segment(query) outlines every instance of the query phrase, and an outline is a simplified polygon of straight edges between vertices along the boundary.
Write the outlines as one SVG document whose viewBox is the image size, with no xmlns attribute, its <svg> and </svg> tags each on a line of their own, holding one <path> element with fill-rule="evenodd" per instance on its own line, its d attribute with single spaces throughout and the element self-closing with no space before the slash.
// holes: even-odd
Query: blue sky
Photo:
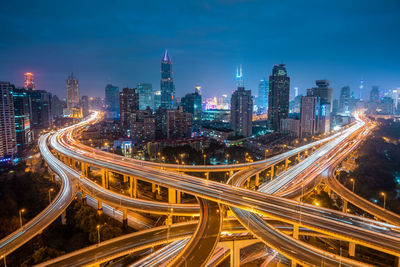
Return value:
<svg viewBox="0 0 400 267">
<path fill-rule="evenodd" d="M 154 89 L 159 89 L 160 62 L 164 49 L 168 49 L 172 58 L 177 97 L 193 91 L 195 86 L 200 85 L 205 96 L 228 93 L 235 89 L 234 76 L 237 64 L 242 64 L 245 77 L 245 85 L 256 95 L 258 81 L 270 74 L 273 64 L 285 63 L 291 79 L 291 87 L 298 86 L 301 92 L 314 85 L 315 79 L 329 79 L 336 95 L 342 86 L 349 85 L 358 95 L 358 86 L 361 79 L 365 80 L 367 92 L 373 84 L 385 89 L 400 87 L 400 0 L 362 1 L 355 0 L 349 1 L 292 1 L 288 0 L 276 1 L 220 0 L 216 1 L 0 1 L 0 80 L 10 81 L 17 85 L 23 85 L 23 72 L 30 71 L 35 73 L 38 87 L 65 97 L 65 80 L 69 73 L 74 72 L 80 81 L 81 94 L 104 96 L 104 86 L 109 83 L 122 87 L 127 86 L 134 87 L 139 82 L 151 82 Z"/>
</svg>

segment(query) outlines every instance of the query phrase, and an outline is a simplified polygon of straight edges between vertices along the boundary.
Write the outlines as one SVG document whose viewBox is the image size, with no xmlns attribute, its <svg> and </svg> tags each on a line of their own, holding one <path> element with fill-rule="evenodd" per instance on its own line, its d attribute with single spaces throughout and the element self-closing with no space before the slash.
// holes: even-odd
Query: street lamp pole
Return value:
<svg viewBox="0 0 400 267">
<path fill-rule="evenodd" d="M 21 229 L 23 227 L 22 222 L 22 213 L 25 212 L 25 209 L 21 209 L 19 212 L 20 224 Z"/>
<path fill-rule="evenodd" d="M 100 243 L 100 225 L 97 225 L 98 241 L 98 247 Z"/>
<path fill-rule="evenodd" d="M 384 200 L 383 207 L 385 210 L 386 206 L 386 193 L 382 192 L 381 195 L 382 195 Z"/>
<path fill-rule="evenodd" d="M 53 188 L 50 188 L 48 192 L 49 198 L 49 203 L 51 203 L 51 192 L 55 191 L 54 190 Z M 79 183 L 79 180 L 78 181 Z"/>
<path fill-rule="evenodd" d="M 352 177 L 350 180 L 352 183 L 352 190 L 354 193 L 355 187 L 355 181 Z"/>
</svg>

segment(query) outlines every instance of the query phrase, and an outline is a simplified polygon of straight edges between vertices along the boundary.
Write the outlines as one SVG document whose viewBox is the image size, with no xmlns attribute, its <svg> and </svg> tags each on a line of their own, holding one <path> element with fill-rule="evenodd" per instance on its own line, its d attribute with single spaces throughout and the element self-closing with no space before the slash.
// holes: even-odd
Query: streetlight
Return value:
<svg viewBox="0 0 400 267">
<path fill-rule="evenodd" d="M 7 266 L 6 261 L 6 255 L 4 255 L 0 257 L 4 259 L 4 266 L 6 267 Z"/>
<path fill-rule="evenodd" d="M 53 188 L 50 188 L 48 192 L 49 198 L 49 203 L 51 203 L 51 192 L 55 191 L 54 190 Z M 79 181 L 79 180 L 78 179 L 78 181 Z"/>
<path fill-rule="evenodd" d="M 102 226 L 98 225 L 97 226 L 98 240 L 98 247 L 100 243 L 100 227 Z"/>
<path fill-rule="evenodd" d="M 227 164 L 229 164 L 229 156 L 231 155 L 228 154 L 226 155 L 227 159 Z"/>
<path fill-rule="evenodd" d="M 355 181 L 352 177 L 350 180 L 351 183 L 352 181 L 352 190 L 354 193 L 355 187 Z"/>
<path fill-rule="evenodd" d="M 25 209 L 23 209 L 19 210 L 20 225 L 22 229 L 23 226 L 22 223 L 22 213 L 25 212 Z"/>
<path fill-rule="evenodd" d="M 265 151 L 265 158 L 267 158 L 267 154 L 269 151 L 267 148 Z"/>
<path fill-rule="evenodd" d="M 381 196 L 383 196 L 384 202 L 383 207 L 385 210 L 386 204 L 386 193 L 385 192 L 381 192 Z"/>
<path fill-rule="evenodd" d="M 205 154 L 203 154 L 203 160 L 205 166 L 206 164 L 206 159 L 207 155 Z"/>
</svg>

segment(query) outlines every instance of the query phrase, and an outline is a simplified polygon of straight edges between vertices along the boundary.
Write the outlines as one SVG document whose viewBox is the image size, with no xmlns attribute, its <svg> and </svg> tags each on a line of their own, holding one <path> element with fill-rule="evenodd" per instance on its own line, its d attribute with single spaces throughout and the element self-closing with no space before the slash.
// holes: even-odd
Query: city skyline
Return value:
<svg viewBox="0 0 400 267">
<path fill-rule="evenodd" d="M 400 58 L 396 48 L 399 38 L 396 30 L 400 23 L 398 17 L 400 8 L 398 1 L 387 1 L 384 5 L 354 1 L 348 4 L 315 4 L 311 10 L 307 10 L 294 1 L 289 3 L 290 9 L 279 3 L 263 3 L 259 1 L 229 3 L 222 0 L 215 3 L 166 5 L 161 3 L 152 8 L 143 3 L 137 6 L 137 12 L 129 12 L 129 4 L 118 8 L 99 3 L 97 15 L 88 19 L 84 18 L 91 8 L 89 4 L 59 6 L 55 9 L 52 4 L 30 3 L 21 6 L 10 3 L 1 3 L 5 14 L 0 19 L 3 26 L 1 32 L 11 37 L 1 43 L 4 64 L 0 68 L 1 80 L 9 80 L 18 86 L 23 86 L 23 72 L 34 72 L 37 87 L 65 97 L 64 82 L 69 73 L 74 72 L 79 80 L 82 94 L 105 97 L 99 92 L 109 83 L 122 87 L 134 87 L 138 82 L 151 83 L 155 90 L 159 90 L 159 60 L 164 50 L 168 48 L 174 65 L 174 81 L 176 88 L 176 96 L 182 96 L 197 86 L 202 86 L 204 97 L 214 96 L 216 92 L 229 95 L 235 88 L 236 65 L 243 65 L 244 85 L 257 96 L 258 81 L 267 75 L 274 64 L 285 63 L 291 78 L 291 96 L 295 87 L 299 87 L 299 93 L 305 94 L 306 89 L 314 85 L 315 80 L 328 79 L 334 89 L 334 97 L 338 98 L 341 87 L 348 85 L 357 97 L 361 79 L 365 81 L 364 99 L 373 85 L 378 85 L 385 90 L 400 87 L 399 71 L 396 65 Z M 288 11 L 284 18 L 274 14 L 274 10 Z M 179 14 L 173 10 L 173 6 L 186 12 Z M 17 11 L 22 15 L 17 18 L 11 15 Z M 188 16 L 193 16 L 193 22 L 186 23 Z M 56 17 L 53 26 L 47 23 Z M 246 21 L 249 16 L 259 18 Z M 142 27 L 135 27 L 136 19 Z M 276 24 L 280 25 L 279 30 L 273 28 Z M 75 19 L 71 20 L 71 8 Z M 30 20 L 23 19 L 28 13 Z M 102 20 L 107 15 L 111 17 L 107 20 Z M 175 23 L 182 24 L 174 28 Z M 321 46 L 321 40 L 327 43 Z M 156 38 L 153 33 L 159 33 Z"/>
</svg>

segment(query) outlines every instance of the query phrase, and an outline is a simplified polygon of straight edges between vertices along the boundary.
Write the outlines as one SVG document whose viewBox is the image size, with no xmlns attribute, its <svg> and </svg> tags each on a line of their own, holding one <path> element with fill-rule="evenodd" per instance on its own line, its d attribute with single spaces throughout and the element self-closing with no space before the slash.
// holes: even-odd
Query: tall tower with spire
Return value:
<svg viewBox="0 0 400 267">
<path fill-rule="evenodd" d="M 237 88 L 241 87 L 245 87 L 244 86 L 243 78 L 242 65 L 238 65 L 240 66 L 237 66 L 236 78 L 236 82 Z"/>
<path fill-rule="evenodd" d="M 166 49 L 163 57 L 161 61 L 161 82 L 160 86 L 161 92 L 161 107 L 165 109 L 174 109 L 175 105 L 175 87 L 173 81 L 172 62 L 170 58 L 167 50 Z"/>
</svg>

